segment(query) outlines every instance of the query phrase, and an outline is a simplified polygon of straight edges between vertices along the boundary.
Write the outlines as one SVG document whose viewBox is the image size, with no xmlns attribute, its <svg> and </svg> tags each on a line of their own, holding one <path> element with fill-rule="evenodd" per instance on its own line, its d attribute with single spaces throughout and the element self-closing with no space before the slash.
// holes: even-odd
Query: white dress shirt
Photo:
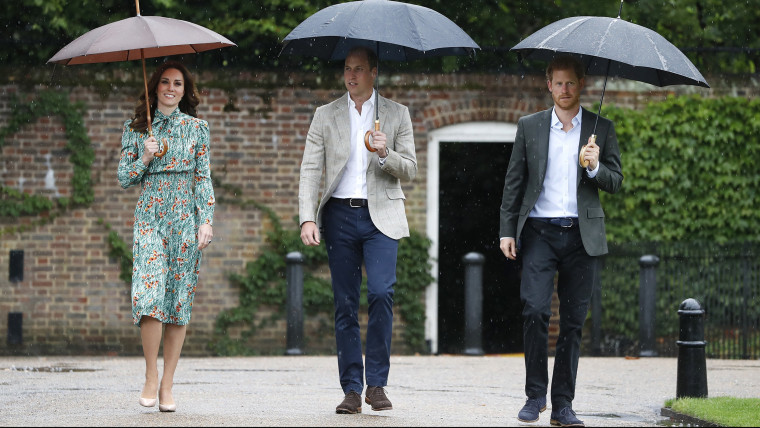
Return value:
<svg viewBox="0 0 760 428">
<path fill-rule="evenodd" d="M 578 160 L 582 113 L 580 107 L 578 113 L 572 119 L 572 128 L 566 132 L 562 129 L 563 125 L 556 114 L 555 109 L 552 111 L 546 172 L 543 182 L 543 187 L 535 204 L 528 217 L 544 217 L 548 218 L 567 217 L 578 217 L 576 180 L 578 171 L 577 164 Z"/>
<path fill-rule="evenodd" d="M 362 104 L 361 114 L 357 111 L 355 102 L 348 96 L 350 123 L 350 147 L 351 153 L 344 173 L 332 196 L 336 198 L 356 198 L 367 199 L 367 187 L 366 176 L 368 157 L 369 153 L 364 144 L 364 137 L 367 130 L 374 130 L 374 102 L 375 96 L 374 91 L 369 99 Z"/>
</svg>

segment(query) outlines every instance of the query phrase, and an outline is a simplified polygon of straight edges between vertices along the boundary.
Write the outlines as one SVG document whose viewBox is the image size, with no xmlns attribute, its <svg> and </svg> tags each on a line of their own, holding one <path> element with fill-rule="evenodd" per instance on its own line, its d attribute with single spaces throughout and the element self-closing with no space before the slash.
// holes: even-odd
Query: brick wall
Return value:
<svg viewBox="0 0 760 428">
<path fill-rule="evenodd" d="M 123 121 L 132 115 L 139 86 L 133 76 L 126 84 L 115 78 L 110 85 L 70 86 L 62 88 L 72 100 L 86 103 L 85 124 L 95 152 L 92 174 L 95 198 L 94 204 L 34 226 L 42 217 L 0 218 L 0 229 L 19 224 L 31 225 L 27 231 L 0 235 L 0 268 L 7 269 L 10 250 L 24 250 L 24 281 L 11 283 L 5 273 L 0 274 L 0 332 L 6 334 L 8 312 L 23 312 L 23 348 L 10 348 L 3 339 L 0 352 L 48 353 L 140 354 L 139 330 L 131 323 L 130 287 L 119 279 L 118 261 L 108 257 L 107 230 L 98 220 L 108 222 L 131 247 L 133 210 L 138 196 L 139 188 L 121 189 L 116 177 Z M 205 72 L 197 81 L 226 81 L 225 89 L 203 87 L 199 116 L 210 122 L 212 171 L 221 181 L 240 187 L 242 195 L 224 195 L 255 200 L 275 210 L 286 227 L 296 227 L 292 219 L 297 213 L 298 173 L 305 137 L 315 108 L 344 94 L 339 75 L 315 76 L 271 73 L 243 73 L 233 76 Z M 542 78 L 528 76 L 463 74 L 451 75 L 400 75 L 382 76 L 381 94 L 409 106 L 414 126 L 419 169 L 415 182 L 404 183 L 410 227 L 424 232 L 426 221 L 426 173 L 427 133 L 442 126 L 473 121 L 516 122 L 520 116 L 546 108 L 551 101 Z M 260 253 L 268 223 L 260 211 L 219 203 L 215 210 L 214 244 L 206 251 L 184 352 L 188 355 L 205 355 L 217 313 L 238 304 L 238 292 L 226 278 L 231 273 L 239 273 Z M 3 184 L 28 193 L 43 194 L 53 198 L 71 195 L 72 166 L 64 149 L 66 138 L 60 119 L 47 116 L 8 137 L 0 158 L 0 178 Z M 759 86 L 748 81 L 714 80 L 715 90 L 680 87 L 652 91 L 650 85 L 612 81 L 607 88 L 605 103 L 637 108 L 675 93 L 697 92 L 707 96 L 724 95 L 757 96 Z M 308 351 L 329 352 L 334 349 L 330 316 L 307 320 Z M 47 86 L 0 85 L 0 123 L 4 129 L 13 107 L 12 96 L 28 100 Z M 253 340 L 262 353 L 281 352 L 285 349 L 285 321 L 261 331 Z M 583 105 L 591 106 L 601 94 L 601 79 L 590 77 Z M 403 351 L 401 336 L 404 320 L 397 320 L 393 348 Z"/>
</svg>

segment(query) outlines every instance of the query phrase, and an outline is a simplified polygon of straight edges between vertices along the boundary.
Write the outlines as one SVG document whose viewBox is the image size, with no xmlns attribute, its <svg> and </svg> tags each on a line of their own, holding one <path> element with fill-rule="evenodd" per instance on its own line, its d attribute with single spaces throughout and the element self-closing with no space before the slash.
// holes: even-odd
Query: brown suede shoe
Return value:
<svg viewBox="0 0 760 428">
<path fill-rule="evenodd" d="M 366 403 L 371 405 L 372 411 L 392 410 L 392 405 L 390 401 L 386 395 L 383 387 L 378 387 L 368 386 L 366 391 L 365 400 Z"/>
<path fill-rule="evenodd" d="M 352 414 L 361 413 L 361 398 L 360 394 L 354 391 L 349 391 L 345 396 L 341 404 L 336 407 L 336 414 Z"/>
</svg>

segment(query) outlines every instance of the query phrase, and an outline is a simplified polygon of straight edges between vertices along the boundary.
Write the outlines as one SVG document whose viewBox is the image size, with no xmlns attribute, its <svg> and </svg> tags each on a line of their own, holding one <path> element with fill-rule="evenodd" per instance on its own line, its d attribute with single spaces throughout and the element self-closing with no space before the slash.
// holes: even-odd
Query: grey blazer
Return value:
<svg viewBox="0 0 760 428">
<path fill-rule="evenodd" d="M 515 142 L 506 175 L 500 214 L 500 237 L 513 237 L 518 240 L 522 229 L 542 190 L 547 164 L 551 115 L 552 109 L 542 111 L 519 119 Z M 620 189 L 623 179 L 618 143 L 613 123 L 605 118 L 599 116 L 596 144 L 600 147 L 599 170 L 595 178 L 589 178 L 585 169 L 578 165 L 577 184 L 577 200 L 580 230 L 584 247 L 587 253 L 593 257 L 608 253 L 603 209 L 599 197 L 599 189 L 614 194 Z M 583 109 L 579 149 L 585 144 L 592 133 L 597 115 Z"/>
<path fill-rule="evenodd" d="M 401 187 L 401 180 L 413 180 L 417 172 L 417 167 L 412 124 L 408 108 L 383 97 L 378 98 L 381 132 L 386 134 L 389 153 L 383 166 L 379 165 L 378 153 L 370 153 L 366 172 L 369 212 L 374 225 L 384 234 L 394 240 L 410 235 L 404 205 L 405 196 Z M 338 99 L 316 109 L 307 137 L 300 171 L 299 192 L 299 224 L 309 221 L 315 221 L 321 230 L 323 208 L 333 193 L 345 171 L 350 153 L 350 120 L 348 108 L 348 93 Z M 320 200 L 321 179 L 324 170 L 325 184 Z"/>
</svg>

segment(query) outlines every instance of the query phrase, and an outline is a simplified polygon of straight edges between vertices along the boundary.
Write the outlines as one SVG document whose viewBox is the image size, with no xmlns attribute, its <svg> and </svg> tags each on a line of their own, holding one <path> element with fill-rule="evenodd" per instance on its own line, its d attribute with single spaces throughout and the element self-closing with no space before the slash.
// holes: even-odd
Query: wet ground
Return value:
<svg viewBox="0 0 760 428">
<path fill-rule="evenodd" d="M 358 426 L 549 426 L 549 408 L 535 424 L 520 423 L 515 417 L 525 400 L 523 391 L 524 369 L 522 356 L 392 356 L 388 392 L 394 410 L 374 413 L 366 403 L 361 415 L 335 415 L 334 408 L 343 399 L 337 378 L 337 364 L 335 356 L 302 356 L 215 358 L 182 358 L 175 379 L 174 394 L 178 409 L 176 413 L 160 413 L 157 408 L 142 408 L 137 403 L 144 376 L 144 361 L 138 357 L 0 357 L 0 426 Z M 582 357 L 580 361 L 574 409 L 587 426 L 670 426 L 669 420 L 659 415 L 665 401 L 676 396 L 677 358 L 647 358 L 638 359 Z M 760 361 L 707 360 L 709 396 L 760 397 Z"/>
</svg>

